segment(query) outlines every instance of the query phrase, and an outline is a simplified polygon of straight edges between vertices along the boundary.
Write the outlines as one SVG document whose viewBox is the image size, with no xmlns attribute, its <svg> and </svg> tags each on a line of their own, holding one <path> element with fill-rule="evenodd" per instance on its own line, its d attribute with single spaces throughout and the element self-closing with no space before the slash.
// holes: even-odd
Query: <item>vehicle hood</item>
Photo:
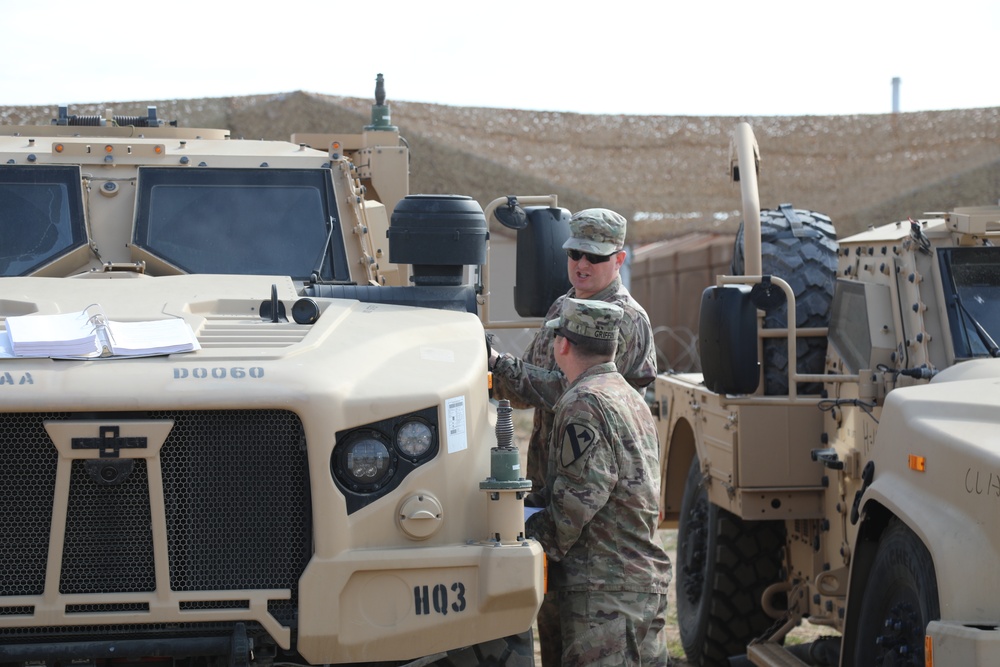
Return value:
<svg viewBox="0 0 1000 667">
<path fill-rule="evenodd" d="M 486 363 L 484 335 L 479 319 L 468 313 L 316 297 L 321 314 L 314 324 L 295 324 L 290 311 L 299 297 L 293 282 L 284 277 L 199 275 L 152 277 L 134 275 L 122 278 L 13 278 L 0 280 L 0 316 L 77 312 L 98 303 L 109 320 L 143 320 L 182 316 L 191 326 L 202 348 L 194 352 L 126 359 L 66 360 L 26 358 L 0 359 L 0 379 L 22 389 L 4 392 L 8 407 L 19 403 L 37 410 L 40 387 L 45 387 L 48 407 L 72 410 L 173 407 L 294 406 L 320 398 L 366 404 L 394 402 L 398 410 L 422 408 L 438 403 L 442 394 L 456 395 L 480 381 L 485 391 Z M 287 321 L 274 322 L 260 317 L 261 305 L 271 299 L 272 287 L 287 313 Z"/>
</svg>

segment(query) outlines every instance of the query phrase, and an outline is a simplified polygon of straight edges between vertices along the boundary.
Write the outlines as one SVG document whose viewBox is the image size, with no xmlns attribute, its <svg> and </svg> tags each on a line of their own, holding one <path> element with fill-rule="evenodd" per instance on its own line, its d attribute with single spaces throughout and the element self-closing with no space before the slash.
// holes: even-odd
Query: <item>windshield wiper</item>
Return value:
<svg viewBox="0 0 1000 667">
<path fill-rule="evenodd" d="M 981 341 L 987 349 L 990 356 L 995 358 L 1000 356 L 1000 348 L 987 331 L 965 306 L 956 290 L 953 294 L 954 299 L 964 316 L 968 318 Z"/>
<path fill-rule="evenodd" d="M 323 245 L 321 254 L 317 266 L 313 269 L 312 276 L 312 282 L 321 282 L 321 272 L 329 252 L 331 240 L 335 226 L 333 217 L 330 216 L 327 223 L 328 231 L 326 239 Z"/>
</svg>

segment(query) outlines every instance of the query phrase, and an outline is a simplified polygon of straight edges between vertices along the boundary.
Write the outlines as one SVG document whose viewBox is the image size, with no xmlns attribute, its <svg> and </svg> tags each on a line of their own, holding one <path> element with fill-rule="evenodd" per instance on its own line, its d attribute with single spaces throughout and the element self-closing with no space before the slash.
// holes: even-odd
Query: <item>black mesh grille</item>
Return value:
<svg viewBox="0 0 1000 667">
<path fill-rule="evenodd" d="M 0 414 L 0 516 L 0 567 L 4 568 L 0 580 L 0 596 L 37 595 L 43 593 L 58 454 L 44 428 L 44 419 L 61 417 L 53 414 Z"/>
<path fill-rule="evenodd" d="M 85 419 L 111 423 L 116 419 L 174 420 L 175 424 L 161 450 L 171 589 L 177 591 L 262 589 L 292 589 L 292 600 L 269 602 L 269 609 L 281 623 L 294 626 L 299 578 L 312 552 L 310 501 L 306 447 L 301 422 L 293 412 L 278 410 L 118 413 L 114 417 L 66 414 L 0 414 L 0 569 L 0 596 L 41 594 L 43 590 L 58 452 L 43 428 L 46 420 Z M 150 591 L 155 589 L 147 462 L 137 458 L 127 479 L 117 484 L 101 484 L 83 460 L 73 462 L 60 591 L 67 593 Z"/>
<path fill-rule="evenodd" d="M 83 613 L 120 612 L 149 612 L 149 605 L 146 603 L 128 603 L 116 604 L 113 603 L 109 604 L 76 604 L 66 605 L 66 614 Z"/>
<path fill-rule="evenodd" d="M 294 413 L 279 410 L 211 411 L 150 414 L 150 418 L 175 419 L 175 424 L 161 451 L 172 591 L 292 588 L 293 596 L 278 618 L 287 623 L 297 601 L 297 582 L 311 554 L 310 502 L 305 441 L 300 421 Z"/>
<path fill-rule="evenodd" d="M 180 602 L 180 610 L 199 610 L 222 609 L 249 609 L 250 605 L 249 600 L 228 600 L 224 601 L 202 601 Z"/>
<path fill-rule="evenodd" d="M 29 615 L 34 613 L 34 606 L 2 606 L 0 609 L 0 616 L 7 615 Z"/>
<path fill-rule="evenodd" d="M 122 639 L 135 640 L 189 637 L 199 637 L 232 635 L 234 623 L 188 623 L 142 624 L 120 622 L 112 624 L 79 626 L 40 626 L 25 628 L 0 628 L 0 649 L 5 644 L 16 642 L 31 643 L 89 641 L 100 639 Z M 256 622 L 246 622 L 247 634 L 252 637 L 267 636 L 267 632 Z"/>
<path fill-rule="evenodd" d="M 147 470 L 145 459 L 134 460 L 132 471 L 123 483 L 112 485 L 104 484 L 87 472 L 87 460 L 73 460 L 60 585 L 60 593 L 148 592 L 156 590 Z"/>
</svg>

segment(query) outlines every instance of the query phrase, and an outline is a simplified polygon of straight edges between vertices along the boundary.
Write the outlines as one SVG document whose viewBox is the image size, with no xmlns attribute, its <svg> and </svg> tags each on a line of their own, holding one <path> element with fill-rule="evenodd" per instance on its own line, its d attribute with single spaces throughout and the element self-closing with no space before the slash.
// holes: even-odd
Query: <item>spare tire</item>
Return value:
<svg viewBox="0 0 1000 667">
<path fill-rule="evenodd" d="M 761 210 L 761 232 L 762 274 L 775 276 L 789 282 L 796 299 L 796 323 L 799 328 L 828 327 L 836 277 L 838 245 L 834 225 L 828 216 L 812 211 L 792 208 L 791 204 L 781 204 L 778 209 Z M 765 339 L 763 349 L 765 395 L 788 395 L 788 364 L 787 341 L 783 338 Z M 824 372 L 827 342 L 826 337 L 798 337 L 796 347 L 797 369 L 799 373 L 820 374 Z M 745 275 L 744 240 L 744 226 L 741 222 L 735 241 L 731 270 L 733 275 Z M 764 328 L 785 328 L 787 321 L 787 303 L 765 314 Z M 821 383 L 800 383 L 797 387 L 798 394 L 818 394 L 822 388 Z"/>
</svg>

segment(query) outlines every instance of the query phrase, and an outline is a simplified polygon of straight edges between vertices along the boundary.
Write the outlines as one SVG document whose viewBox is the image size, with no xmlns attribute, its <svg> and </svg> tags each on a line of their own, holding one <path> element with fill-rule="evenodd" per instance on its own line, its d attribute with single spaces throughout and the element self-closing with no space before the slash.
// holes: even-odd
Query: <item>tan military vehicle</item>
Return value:
<svg viewBox="0 0 1000 667">
<path fill-rule="evenodd" d="M 544 556 L 537 542 L 523 538 L 523 483 L 508 414 L 490 403 L 485 336 L 488 219 L 498 209 L 509 224 L 526 229 L 538 218 L 568 219 L 551 198 L 499 198 L 485 210 L 468 196 L 408 194 L 408 148 L 390 122 L 380 74 L 371 124 L 360 134 L 298 136 L 289 142 L 233 140 L 224 130 L 188 129 L 161 121 L 151 107 L 145 116 L 74 116 L 64 107 L 51 125 L 0 127 L 0 664 L 130 664 L 143 660 L 196 664 L 350 663 L 531 665 L 530 627 L 543 595 Z M 162 323 L 179 323 L 194 339 L 185 350 L 157 337 Z M 125 346 L 127 324 L 153 328 Z M 91 348 L 63 347 L 82 330 Z M 533 249 L 561 254 L 558 238 Z"/>
<path fill-rule="evenodd" d="M 733 173 L 742 186 L 745 225 L 737 241 L 733 275 L 720 277 L 702 296 L 699 341 L 703 375 L 661 374 L 656 381 L 655 404 L 661 430 L 664 522 L 679 526 L 676 577 L 681 638 L 690 663 L 698 665 L 973 665 L 1000 665 L 1000 576 L 995 565 L 1000 559 L 1000 441 L 998 435 L 1000 352 L 1000 207 L 969 208 L 881 226 L 838 241 L 828 217 L 787 206 L 761 212 L 757 192 L 758 150 L 748 124 L 737 127 Z M 798 647 L 783 639 L 803 620 L 830 628 L 830 636 Z"/>
</svg>

